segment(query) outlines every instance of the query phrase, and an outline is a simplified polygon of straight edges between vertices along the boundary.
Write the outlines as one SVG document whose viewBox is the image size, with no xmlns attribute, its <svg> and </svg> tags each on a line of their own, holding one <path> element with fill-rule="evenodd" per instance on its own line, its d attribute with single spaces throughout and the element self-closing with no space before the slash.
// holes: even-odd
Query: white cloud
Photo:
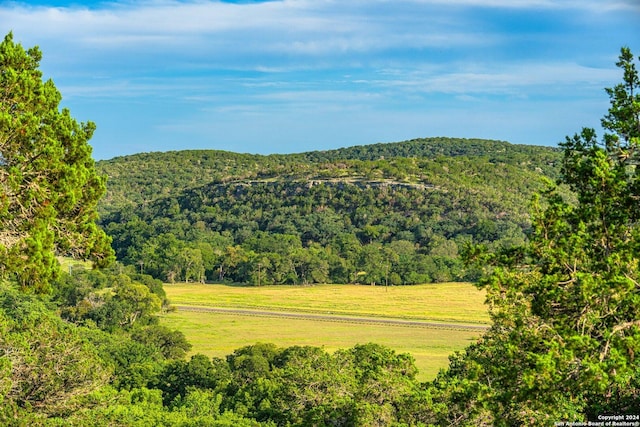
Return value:
<svg viewBox="0 0 640 427">
<path fill-rule="evenodd" d="M 236 69 L 317 68 L 354 65 L 372 66 L 371 58 L 379 53 L 427 49 L 474 49 L 498 46 L 508 41 L 508 36 L 482 28 L 482 22 L 462 13 L 464 7 L 549 9 L 558 8 L 582 8 L 589 11 L 596 2 L 592 0 L 349 0 L 342 1 L 302 0 L 285 0 L 237 5 L 215 1 L 160 1 L 109 3 L 95 9 L 84 7 L 59 8 L 26 6 L 19 3 L 0 4 L 0 28 L 14 29 L 15 37 L 26 45 L 39 45 L 52 60 L 85 65 L 112 63 L 117 67 L 137 68 L 152 67 L 164 59 L 167 67 L 198 67 L 205 64 Z M 597 1 L 601 10 L 614 7 L 632 6 L 631 0 Z"/>
<path fill-rule="evenodd" d="M 621 10 L 636 11 L 640 11 L 640 4 L 635 0 L 406 0 L 422 4 L 445 4 L 451 6 L 467 6 L 487 8 L 520 9 L 553 9 L 557 10 L 564 9 L 587 10 L 604 12 L 609 11 L 617 11 Z"/>
<path fill-rule="evenodd" d="M 344 134 L 357 143 L 429 135 L 428 126 L 436 128 L 438 134 L 454 136 L 456 116 L 469 117 L 467 135 L 490 137 L 489 131 L 505 126 L 504 134 L 517 141 L 518 129 L 509 130 L 505 116 L 514 128 L 520 123 L 512 105 L 522 106 L 518 111 L 535 116 L 538 124 L 522 126 L 528 133 L 542 122 L 557 122 L 555 114 L 583 104 L 576 101 L 606 96 L 602 90 L 620 78 L 613 66 L 620 40 L 638 41 L 638 25 L 623 25 L 640 15 L 638 0 L 291 0 L 238 4 L 199 0 L 188 1 L 158 0 L 138 2 L 132 0 L 85 7 L 55 8 L 0 2 L 0 29 L 13 30 L 15 38 L 26 46 L 40 45 L 44 53 L 43 70 L 55 80 L 64 97 L 98 123 L 114 123 L 114 128 L 95 135 L 108 143 L 130 139 L 118 124 L 129 122 L 139 138 L 168 139 L 161 131 L 180 113 L 181 129 L 203 138 L 210 133 L 209 122 L 216 122 L 216 131 L 239 142 L 269 130 L 272 122 L 280 129 L 298 129 L 297 139 L 309 133 L 331 141 Z M 533 115 L 522 105 L 540 106 L 541 99 L 548 103 Z M 155 112 L 141 121 L 132 116 L 145 114 L 145 109 Z M 148 129 L 139 127 L 139 121 L 150 124 Z M 306 126 L 304 121 L 318 120 Z"/>
<path fill-rule="evenodd" d="M 489 68 L 476 68 L 470 67 L 465 64 L 459 64 L 459 69 L 449 66 L 445 69 L 436 69 L 418 70 L 408 73 L 403 69 L 385 71 L 391 78 L 377 82 L 383 85 L 397 86 L 409 91 L 417 91 L 431 93 L 511 95 L 516 96 L 524 96 L 535 91 L 538 95 L 558 95 L 558 89 L 565 91 L 576 86 L 601 88 L 617 78 L 616 70 L 609 69 L 591 68 L 571 63 L 520 63 Z"/>
<path fill-rule="evenodd" d="M 28 38 L 39 44 L 42 39 L 86 48 L 124 50 L 149 49 L 203 49 L 207 52 L 224 52 L 230 47 L 241 52 L 249 52 L 257 50 L 310 55 L 356 51 L 373 51 L 409 43 L 413 46 L 429 46 L 442 41 L 443 26 L 435 12 L 416 22 L 414 12 L 402 1 L 393 6 L 395 14 L 388 16 L 376 11 L 375 3 L 289 0 L 239 5 L 217 2 L 151 2 L 123 4 L 108 8 L 92 9 L 78 7 L 66 8 L 54 8 L 19 6 L 0 6 L 0 27 L 13 28 L 18 38 Z M 460 36 L 447 38 L 450 43 L 471 41 Z"/>
<path fill-rule="evenodd" d="M 341 2 L 313 0 L 284 0 L 237 5 L 215 1 L 194 1 L 190 2 L 162 1 L 111 3 L 96 9 L 81 7 L 58 8 L 37 6 L 27 6 L 16 3 L 0 5 L 0 28 L 14 29 L 18 36 L 41 39 L 52 36 L 71 44 L 128 49 L 177 45 L 188 48 L 184 43 L 204 38 L 214 46 L 216 36 L 227 38 L 226 43 L 233 43 L 233 38 L 263 47 L 271 45 L 281 49 L 290 46 L 293 52 L 322 53 L 334 48 L 342 50 L 357 50 L 383 48 L 390 45 L 399 46 L 403 43 L 430 46 L 436 41 L 441 42 L 445 29 L 448 43 L 469 43 L 479 36 L 472 31 L 462 32 L 466 22 L 455 22 L 462 18 L 455 13 L 463 7 L 532 9 L 571 9 L 602 12 L 622 9 L 640 11 L 640 3 L 635 0 L 421 0 L 346 0 Z M 451 39 L 450 29 L 458 29 L 459 35 Z"/>
</svg>

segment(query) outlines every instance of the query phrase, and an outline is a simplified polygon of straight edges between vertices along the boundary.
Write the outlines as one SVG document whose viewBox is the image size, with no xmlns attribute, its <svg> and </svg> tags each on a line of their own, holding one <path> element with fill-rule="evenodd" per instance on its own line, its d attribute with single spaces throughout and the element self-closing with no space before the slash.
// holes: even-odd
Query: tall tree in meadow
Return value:
<svg viewBox="0 0 640 427">
<path fill-rule="evenodd" d="M 42 55 L 37 46 L 26 50 L 20 44 L 15 43 L 10 32 L 0 44 L 0 278 L 17 280 L 23 288 L 39 292 L 47 291 L 50 281 L 58 272 L 57 253 L 92 260 L 102 266 L 113 258 L 110 240 L 96 225 L 96 204 L 105 191 L 105 178 L 96 173 L 88 142 L 96 128 L 92 122 L 80 123 L 72 118 L 68 109 L 59 109 L 61 95 L 51 80 L 43 81 L 39 65 Z"/>
<path fill-rule="evenodd" d="M 596 420 L 599 414 L 632 414 L 640 407 L 640 111 L 640 81 L 631 50 L 623 47 L 616 65 L 623 71 L 623 82 L 607 90 L 612 105 L 601 123 L 606 132 L 602 141 L 598 141 L 595 130 L 586 128 L 560 145 L 564 150 L 560 184 L 568 186 L 576 196 L 564 197 L 552 185 L 533 205 L 533 231 L 528 243 L 521 247 L 491 254 L 478 247 L 469 250 L 468 257 L 492 267 L 479 284 L 486 291 L 493 322 L 492 328 L 479 342 L 453 358 L 449 370 L 435 381 L 440 406 L 435 405 L 440 424 L 461 425 L 552 425 L 556 422 Z"/>
</svg>

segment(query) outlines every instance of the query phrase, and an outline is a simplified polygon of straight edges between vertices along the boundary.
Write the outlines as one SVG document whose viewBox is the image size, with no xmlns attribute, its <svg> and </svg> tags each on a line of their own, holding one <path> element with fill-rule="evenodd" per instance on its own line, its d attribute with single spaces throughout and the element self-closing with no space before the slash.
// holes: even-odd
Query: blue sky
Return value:
<svg viewBox="0 0 640 427">
<path fill-rule="evenodd" d="M 14 32 L 14 39 L 27 47 L 39 45 L 44 56 L 41 67 L 47 78 L 52 78 L 63 95 L 63 103 L 79 121 L 94 121 L 98 128 L 91 142 L 97 160 L 140 152 L 207 148 L 259 154 L 300 152 L 432 136 L 487 138 L 525 144 L 554 145 L 586 126 L 597 127 L 609 104 L 604 89 L 622 81 L 615 64 L 621 45 L 629 46 L 637 56 L 640 52 L 640 0 L 294 0 L 252 1 L 170 0 L 52 1 L 0 1 L 0 32 Z"/>
</svg>

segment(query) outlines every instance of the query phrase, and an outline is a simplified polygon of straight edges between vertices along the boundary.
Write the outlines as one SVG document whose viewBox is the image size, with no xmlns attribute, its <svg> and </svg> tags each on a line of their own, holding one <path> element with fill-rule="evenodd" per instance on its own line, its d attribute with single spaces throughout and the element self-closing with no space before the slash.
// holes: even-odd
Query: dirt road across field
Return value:
<svg viewBox="0 0 640 427">
<path fill-rule="evenodd" d="M 275 311 L 251 309 L 244 309 L 175 305 L 174 307 L 179 311 L 184 311 L 227 314 L 256 317 L 270 317 L 295 319 L 360 324 L 380 325 L 406 327 L 474 331 L 484 331 L 489 328 L 485 325 L 476 325 L 452 323 L 442 323 L 411 320 L 363 317 L 355 316 L 338 315 L 330 313 L 323 314 L 309 313 L 299 313 Z"/>
</svg>

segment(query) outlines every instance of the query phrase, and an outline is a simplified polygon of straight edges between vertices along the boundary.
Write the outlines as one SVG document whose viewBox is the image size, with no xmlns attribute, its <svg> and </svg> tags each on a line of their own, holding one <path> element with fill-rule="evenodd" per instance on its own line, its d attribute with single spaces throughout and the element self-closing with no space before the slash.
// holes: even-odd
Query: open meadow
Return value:
<svg viewBox="0 0 640 427">
<path fill-rule="evenodd" d="M 447 283 L 415 286 L 390 287 L 354 285 L 280 286 L 251 287 L 223 285 L 181 284 L 166 284 L 165 291 L 172 304 L 180 306 L 259 310 L 291 313 L 328 314 L 352 317 L 355 322 L 322 319 L 288 318 L 232 313 L 200 312 L 180 310 L 163 315 L 162 323 L 169 327 L 181 330 L 193 345 L 192 353 L 201 353 L 211 357 L 223 357 L 240 347 L 258 342 L 272 342 L 279 346 L 308 345 L 322 347 L 329 351 L 369 342 L 379 343 L 402 353 L 410 353 L 415 359 L 422 380 L 432 379 L 440 369 L 446 367 L 450 354 L 465 347 L 479 337 L 481 331 L 464 328 L 464 325 L 487 325 L 489 321 L 483 293 L 469 283 Z M 384 324 L 369 324 L 356 322 L 362 317 L 421 321 L 448 324 L 446 328 Z"/>
</svg>

